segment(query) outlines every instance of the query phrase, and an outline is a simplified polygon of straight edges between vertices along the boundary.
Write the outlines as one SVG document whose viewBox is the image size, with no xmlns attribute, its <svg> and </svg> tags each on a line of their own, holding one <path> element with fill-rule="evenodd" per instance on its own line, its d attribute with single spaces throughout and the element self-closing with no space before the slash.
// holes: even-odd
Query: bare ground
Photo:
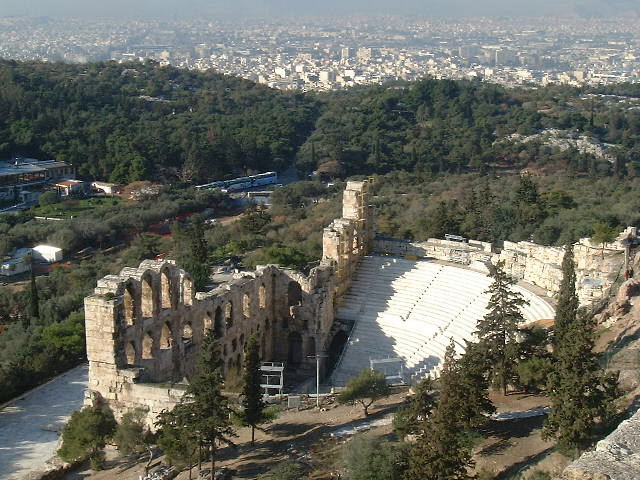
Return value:
<svg viewBox="0 0 640 480">
<path fill-rule="evenodd" d="M 239 429 L 236 450 L 225 448 L 221 450 L 219 464 L 236 470 L 235 479 L 255 479 L 258 475 L 274 465 L 288 459 L 300 460 L 309 465 L 313 471 L 311 478 L 319 480 L 337 478 L 337 473 L 342 467 L 342 449 L 346 440 L 333 439 L 330 434 L 337 429 L 363 419 L 361 407 L 325 403 L 325 411 L 319 411 L 314 408 L 286 411 L 263 432 L 256 432 L 256 446 L 249 445 L 250 429 Z M 553 452 L 553 444 L 542 440 L 541 429 L 544 417 L 490 422 L 482 431 L 484 438 L 474 450 L 477 471 L 486 470 L 493 472 L 498 479 L 506 479 L 531 467 L 557 473 L 568 463 L 567 459 Z M 91 479 L 100 480 L 137 480 L 144 472 L 144 461 L 128 458 L 118 458 L 112 447 L 108 454 L 107 470 L 95 473 L 85 467 L 68 474 L 65 478 L 69 480 Z M 546 397 L 523 394 L 512 394 L 505 397 L 497 393 L 492 399 L 500 412 L 529 410 L 549 405 Z M 403 401 L 407 392 L 399 392 L 377 403 L 371 411 L 370 417 L 374 419 L 390 415 Z M 391 433 L 391 425 L 375 429 L 377 435 L 387 435 Z M 181 480 L 188 480 L 189 472 L 182 472 L 177 478 Z M 195 467 L 192 473 L 194 479 L 199 477 Z M 159 465 L 159 459 L 155 459 L 153 466 Z"/>
</svg>

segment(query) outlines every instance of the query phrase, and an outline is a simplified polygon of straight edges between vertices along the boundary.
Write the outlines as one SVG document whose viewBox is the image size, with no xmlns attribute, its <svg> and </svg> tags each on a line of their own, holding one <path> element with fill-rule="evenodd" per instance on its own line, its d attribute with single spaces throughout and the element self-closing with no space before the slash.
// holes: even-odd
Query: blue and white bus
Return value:
<svg viewBox="0 0 640 480">
<path fill-rule="evenodd" d="M 218 181 L 194 187 L 197 189 L 219 189 L 224 192 L 236 192 L 252 188 L 266 185 L 277 184 L 278 180 L 277 172 L 266 172 L 260 174 L 237 178 L 229 180 Z"/>
</svg>

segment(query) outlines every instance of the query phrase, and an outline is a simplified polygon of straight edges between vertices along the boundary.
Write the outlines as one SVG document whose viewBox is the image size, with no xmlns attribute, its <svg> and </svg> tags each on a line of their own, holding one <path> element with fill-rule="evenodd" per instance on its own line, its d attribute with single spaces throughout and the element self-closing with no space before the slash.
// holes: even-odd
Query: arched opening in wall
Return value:
<svg viewBox="0 0 640 480">
<path fill-rule="evenodd" d="M 171 349 L 173 344 L 173 340 L 172 333 L 170 326 L 166 321 L 162 328 L 161 334 L 160 347 L 162 349 Z"/>
<path fill-rule="evenodd" d="M 266 335 L 261 335 L 260 342 L 260 355 L 263 360 L 266 356 Z"/>
<path fill-rule="evenodd" d="M 189 278 L 184 278 L 182 281 L 182 301 L 185 306 L 191 306 L 193 299 L 193 281 Z"/>
<path fill-rule="evenodd" d="M 153 357 L 152 351 L 153 347 L 153 340 L 151 335 L 147 332 L 144 336 L 142 346 L 142 359 L 152 359 Z"/>
<path fill-rule="evenodd" d="M 222 310 L 220 306 L 218 306 L 215 311 L 214 320 L 214 334 L 215 338 L 219 339 L 224 336 L 224 327 Z"/>
<path fill-rule="evenodd" d="M 268 317 L 265 322 L 265 331 L 269 331 L 270 329 L 270 320 Z"/>
<path fill-rule="evenodd" d="M 204 334 L 205 336 L 208 332 L 213 326 L 213 321 L 211 312 L 207 311 L 204 316 L 203 323 Z"/>
<path fill-rule="evenodd" d="M 266 290 L 264 285 L 260 285 L 258 293 L 259 299 L 259 308 L 261 309 L 265 309 L 266 307 Z"/>
<path fill-rule="evenodd" d="M 314 356 L 316 353 L 316 347 L 315 338 L 310 336 L 307 340 L 307 344 L 306 353 L 307 356 Z"/>
<path fill-rule="evenodd" d="M 232 352 L 234 352 L 235 353 L 237 349 L 237 340 L 234 338 L 232 341 Z"/>
<path fill-rule="evenodd" d="M 302 291 L 301 287 L 299 283 L 294 281 L 290 281 L 288 285 L 288 290 L 287 288 L 288 296 L 288 306 L 297 306 L 302 304 Z"/>
<path fill-rule="evenodd" d="M 282 329 L 288 329 L 289 325 L 288 324 L 288 320 L 285 316 L 285 318 L 283 318 L 281 323 Z"/>
<path fill-rule="evenodd" d="M 193 331 L 192 326 L 190 322 L 186 322 L 183 327 L 182 338 L 183 344 L 186 346 L 191 345 L 193 341 Z"/>
<path fill-rule="evenodd" d="M 136 312 L 135 299 L 133 287 L 131 284 L 127 284 L 124 292 L 123 299 L 124 308 L 125 324 L 128 326 L 134 325 L 136 317 Z"/>
<path fill-rule="evenodd" d="M 244 334 L 241 334 L 240 339 L 240 348 L 243 349 L 244 349 L 245 345 L 245 338 Z"/>
<path fill-rule="evenodd" d="M 249 295 L 245 293 L 243 296 L 242 304 L 242 308 L 243 316 L 248 319 L 251 315 L 250 299 Z"/>
<path fill-rule="evenodd" d="M 331 372 L 335 366 L 337 361 L 346 345 L 348 338 L 347 333 L 341 330 L 336 333 L 331 342 L 329 348 L 328 352 L 327 365 L 327 371 Z"/>
<path fill-rule="evenodd" d="M 236 373 L 239 374 L 241 373 L 242 367 L 242 363 L 241 356 L 239 353 L 236 358 L 236 365 L 235 363 L 236 369 Z"/>
<path fill-rule="evenodd" d="M 164 269 L 161 273 L 161 308 L 168 309 L 172 307 L 172 297 L 171 282 L 168 269 Z"/>
<path fill-rule="evenodd" d="M 225 356 L 226 358 L 227 354 L 227 346 L 225 343 L 223 346 L 223 356 Z"/>
<path fill-rule="evenodd" d="M 233 368 L 233 360 L 231 357 L 228 361 L 227 366 L 227 372 L 228 374 L 232 372 Z"/>
<path fill-rule="evenodd" d="M 293 366 L 297 366 L 302 363 L 303 355 L 303 345 L 302 336 L 297 332 L 291 332 L 288 337 L 288 363 Z"/>
<path fill-rule="evenodd" d="M 154 313 L 154 295 L 152 281 L 151 275 L 147 274 L 143 276 L 141 283 L 141 309 L 143 318 L 148 318 L 153 317 Z"/>
<path fill-rule="evenodd" d="M 125 348 L 125 353 L 126 361 L 128 366 L 132 366 L 135 364 L 136 352 L 135 346 L 134 342 L 128 342 Z"/>
<path fill-rule="evenodd" d="M 225 320 L 226 328 L 228 329 L 232 327 L 233 325 L 233 306 L 232 302 L 228 302 L 225 306 Z"/>
</svg>

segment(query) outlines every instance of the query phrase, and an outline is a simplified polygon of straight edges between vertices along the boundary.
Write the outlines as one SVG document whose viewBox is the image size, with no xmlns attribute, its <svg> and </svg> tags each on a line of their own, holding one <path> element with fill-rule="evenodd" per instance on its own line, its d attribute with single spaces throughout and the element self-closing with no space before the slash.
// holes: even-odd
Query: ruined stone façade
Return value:
<svg viewBox="0 0 640 480">
<path fill-rule="evenodd" d="M 344 196 L 344 218 L 334 221 L 324 232 L 322 263 L 307 275 L 273 265 L 261 266 L 254 271 L 236 274 L 232 280 L 218 285 L 208 292 L 194 292 L 192 278 L 171 261 L 143 261 L 138 268 L 125 268 L 117 275 L 109 275 L 100 280 L 93 294 L 85 299 L 87 354 L 89 361 L 89 392 L 87 403 L 107 403 L 119 417 L 128 410 L 140 407 L 148 411 L 147 421 L 151 426 L 158 413 L 173 406 L 182 395 L 189 377 L 193 374 L 203 338 L 211 329 L 221 344 L 225 377 L 237 376 L 241 369 L 244 347 L 251 335 L 258 335 L 262 360 L 285 363 L 287 376 L 315 373 L 314 353 L 328 350 L 334 333 L 334 306 L 338 298 L 349 286 L 351 276 L 362 256 L 368 253 L 372 234 L 372 213 L 368 203 L 367 182 L 348 182 Z"/>
</svg>

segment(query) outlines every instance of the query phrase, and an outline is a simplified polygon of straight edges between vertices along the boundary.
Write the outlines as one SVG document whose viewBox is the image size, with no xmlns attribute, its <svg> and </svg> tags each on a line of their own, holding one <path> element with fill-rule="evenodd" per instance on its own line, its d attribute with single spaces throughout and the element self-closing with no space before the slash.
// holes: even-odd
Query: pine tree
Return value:
<svg viewBox="0 0 640 480">
<path fill-rule="evenodd" d="M 490 376 L 494 384 L 501 386 L 504 396 L 507 392 L 507 387 L 511 378 L 515 375 L 517 362 L 519 355 L 519 349 L 517 338 L 519 324 L 523 322 L 521 307 L 527 303 L 521 294 L 512 290 L 515 280 L 504 271 L 504 262 L 498 262 L 493 268 L 491 274 L 493 281 L 486 292 L 491 294 L 488 306 L 488 313 L 478 323 L 477 327 L 478 345 L 486 360 L 490 370 Z"/>
<path fill-rule="evenodd" d="M 365 417 L 369 415 L 368 409 L 375 401 L 389 395 L 390 391 L 383 373 L 369 368 L 364 368 L 357 377 L 351 379 L 347 382 L 346 387 L 337 397 L 338 403 L 348 403 L 353 402 L 361 404 L 364 410 Z"/>
<path fill-rule="evenodd" d="M 406 476 L 407 480 L 464 480 L 473 478 L 468 472 L 469 468 L 473 466 L 469 444 L 465 437 L 465 431 L 461 424 L 458 413 L 461 400 L 459 390 L 460 368 L 454 357 L 455 352 L 453 340 L 446 350 L 444 362 L 439 381 L 441 389 L 437 404 L 432 414 L 422 422 L 420 434 L 410 453 L 407 472 Z"/>
<path fill-rule="evenodd" d="M 189 479 L 191 479 L 191 470 L 197 459 L 197 453 L 200 445 L 199 434 L 193 427 L 193 417 L 188 403 L 179 403 L 170 411 L 162 411 L 159 416 L 155 424 L 158 430 L 157 439 L 157 444 L 163 452 L 169 464 L 175 466 L 179 470 L 189 467 Z"/>
<path fill-rule="evenodd" d="M 262 375 L 260 369 L 259 342 L 256 336 L 252 335 L 247 344 L 244 361 L 243 372 L 242 404 L 243 410 L 237 415 L 244 426 L 251 427 L 251 444 L 255 444 L 255 430 L 258 425 L 270 422 L 274 417 L 266 410 L 267 406 L 263 400 L 263 392 L 260 386 Z"/>
<path fill-rule="evenodd" d="M 236 436 L 235 432 L 232 427 L 230 418 L 232 411 L 228 400 L 222 393 L 224 383 L 223 374 L 223 364 L 220 357 L 219 346 L 211 330 L 208 330 L 202 345 L 196 375 L 192 378 L 185 394 L 186 408 L 190 414 L 189 421 L 194 431 L 198 432 L 201 444 L 209 450 L 212 472 L 215 472 L 216 453 L 219 444 L 234 446 L 231 438 Z"/>
<path fill-rule="evenodd" d="M 559 450 L 570 455 L 579 453 L 594 441 L 597 429 L 605 427 L 611 420 L 615 412 L 614 400 L 618 395 L 617 374 L 606 373 L 599 366 L 596 355 L 593 351 L 594 343 L 593 337 L 594 319 L 589 313 L 578 311 L 578 300 L 575 290 L 575 272 L 573 258 L 573 249 L 568 247 L 563 260 L 563 276 L 556 314 L 556 328 L 552 361 L 552 369 L 548 379 L 547 387 L 552 403 L 551 412 L 545 423 L 543 433 L 545 438 L 556 438 Z"/>
</svg>

